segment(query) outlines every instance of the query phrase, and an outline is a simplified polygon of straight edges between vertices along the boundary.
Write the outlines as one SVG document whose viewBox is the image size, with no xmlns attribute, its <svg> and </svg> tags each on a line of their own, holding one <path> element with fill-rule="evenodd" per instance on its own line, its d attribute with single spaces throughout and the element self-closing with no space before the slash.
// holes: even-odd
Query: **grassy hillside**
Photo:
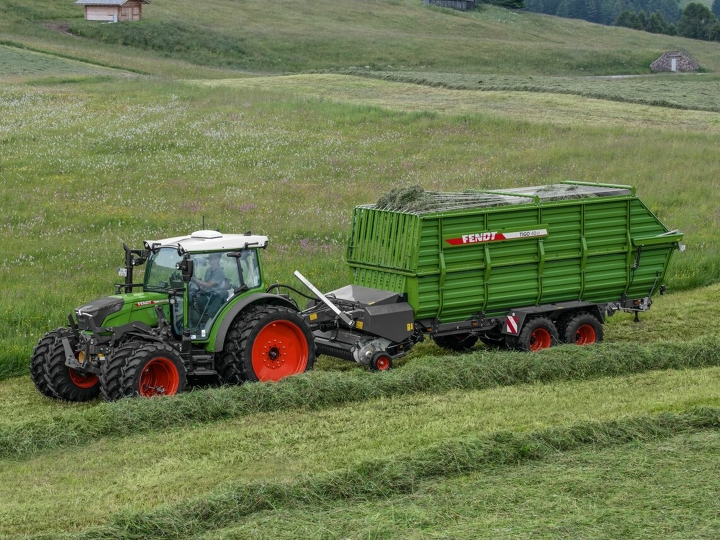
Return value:
<svg viewBox="0 0 720 540">
<path fill-rule="evenodd" d="M 228 69 L 258 72 L 278 72 L 366 67 L 377 70 L 449 71 L 461 73 L 490 73 L 538 75 L 649 73 L 649 64 L 665 51 L 685 48 L 696 56 L 704 70 L 720 70 L 720 55 L 716 44 L 623 29 L 527 13 L 517 13 L 486 6 L 466 14 L 422 5 L 421 0 L 376 0 L 362 3 L 354 0 L 317 0 L 310 3 L 296 0 L 269 3 L 259 0 L 210 0 L 200 3 L 189 0 L 157 0 L 144 8 L 144 20 L 139 23 L 101 24 L 82 21 L 82 10 L 71 3 L 60 3 L 49 0 L 34 0 L 29 3 L 5 2 L 0 20 L 0 39 L 111 65 L 147 72 L 187 76 L 191 71 L 187 63 L 201 65 L 197 71 L 204 76 L 219 77 Z M 171 62 L 157 62 L 157 57 L 175 59 Z"/>
<path fill-rule="evenodd" d="M 642 73 L 662 50 L 684 47 L 710 72 L 720 69 L 720 46 L 492 8 L 461 14 L 408 0 L 316 2 L 238 0 L 155 0 L 143 10 L 147 19 L 138 25 L 87 25 L 72 2 L 14 0 L 0 4 L 0 205 L 5 219 L 0 223 L 0 476 L 0 538 L 166 538 L 216 540 L 263 538 L 711 538 L 720 536 L 720 523 L 709 501 L 717 498 L 715 457 L 720 443 L 720 364 L 717 326 L 709 322 L 720 299 L 719 194 L 715 158 L 720 139 L 720 82 L 715 74 L 618 79 L 587 78 L 588 74 Z M 43 332 L 63 324 L 73 307 L 113 291 L 123 245 L 208 227 L 230 232 L 250 230 L 271 237 L 264 259 L 269 279 L 293 283 L 292 270 L 299 269 L 324 291 L 349 282 L 343 259 L 351 209 L 402 185 L 442 191 L 546 184 L 567 179 L 634 184 L 642 200 L 669 226 L 684 231 L 689 251 L 676 256 L 668 278 L 669 290 L 636 325 L 629 314 L 618 314 L 606 324 L 606 343 L 590 348 L 560 347 L 535 355 L 475 349 L 470 355 L 447 355 L 430 343 L 420 345 L 390 373 L 378 374 L 322 357 L 314 372 L 275 384 L 198 389 L 174 398 L 66 405 L 42 398 L 25 373 L 31 348 Z"/>
</svg>

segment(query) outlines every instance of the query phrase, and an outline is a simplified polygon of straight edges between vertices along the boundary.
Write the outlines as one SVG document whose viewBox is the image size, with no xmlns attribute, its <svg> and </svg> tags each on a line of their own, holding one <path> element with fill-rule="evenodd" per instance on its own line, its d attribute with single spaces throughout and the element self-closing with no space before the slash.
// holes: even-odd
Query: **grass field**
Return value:
<svg viewBox="0 0 720 540">
<path fill-rule="evenodd" d="M 46 0 L 0 5 L 0 241 L 0 457 L 0 538 L 165 538 L 219 540 L 254 538 L 638 538 L 718 538 L 720 521 L 716 508 L 720 412 L 720 332 L 711 319 L 720 300 L 720 251 L 716 240 L 720 217 L 716 151 L 720 141 L 720 45 L 487 7 L 462 14 L 407 0 L 297 2 L 152 0 L 140 25 L 85 24 L 77 6 Z M 394 187 L 417 185 L 439 191 L 540 185 L 565 180 L 629 183 L 666 225 L 684 231 L 688 252 L 676 255 L 668 276 L 669 294 L 659 297 L 637 325 L 627 313 L 608 319 L 605 343 L 591 348 L 560 347 L 535 355 L 474 349 L 472 353 L 448 355 L 431 343 L 421 344 L 390 373 L 378 374 L 322 357 L 314 372 L 275 384 L 200 388 L 174 398 L 69 404 L 44 399 L 26 376 L 30 351 L 42 333 L 66 323 L 67 312 L 88 300 L 112 293 L 124 241 L 132 245 L 205 227 L 231 232 L 253 231 L 271 237 L 264 259 L 269 280 L 291 283 L 297 268 L 325 291 L 346 284 L 349 278 L 343 259 L 353 206 L 374 201 Z M 603 75 L 648 74 L 648 64 L 666 50 L 690 50 L 706 72 L 698 75 L 606 79 Z"/>
</svg>

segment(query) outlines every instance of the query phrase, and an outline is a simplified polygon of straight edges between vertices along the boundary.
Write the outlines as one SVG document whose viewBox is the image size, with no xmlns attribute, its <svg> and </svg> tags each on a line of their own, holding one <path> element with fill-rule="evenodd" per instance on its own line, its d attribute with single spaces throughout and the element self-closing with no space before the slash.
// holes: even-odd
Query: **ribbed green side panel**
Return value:
<svg viewBox="0 0 720 540">
<path fill-rule="evenodd" d="M 668 231 L 633 194 L 552 201 L 419 215 L 364 207 L 356 207 L 347 259 L 352 269 L 354 284 L 406 293 L 418 319 L 438 317 L 443 322 L 466 320 L 476 314 L 496 315 L 514 308 L 576 300 L 599 302 L 619 301 L 625 293 L 630 298 L 641 298 L 653 292 L 662 280 L 671 254 L 678 240 L 655 239 Z M 490 233 L 504 233 L 502 241 L 477 239 Z M 633 240 L 638 238 L 652 238 L 639 249 Z M 535 236 L 522 236 L 535 230 Z"/>
</svg>

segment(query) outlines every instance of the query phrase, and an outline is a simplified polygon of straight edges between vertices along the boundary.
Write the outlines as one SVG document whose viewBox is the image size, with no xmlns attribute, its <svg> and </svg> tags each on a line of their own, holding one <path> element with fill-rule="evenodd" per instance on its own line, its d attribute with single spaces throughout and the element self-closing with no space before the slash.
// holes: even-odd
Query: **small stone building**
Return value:
<svg viewBox="0 0 720 540">
<path fill-rule="evenodd" d="M 139 21 L 142 17 L 142 4 L 150 4 L 149 0 L 77 0 L 75 3 L 84 7 L 86 20 L 95 21 L 115 22 L 124 21 Z"/>
<path fill-rule="evenodd" d="M 473 10 L 475 5 L 475 0 L 423 0 L 424 5 L 430 4 L 435 5 L 441 7 L 449 8 L 457 10 Z"/>
<path fill-rule="evenodd" d="M 662 56 L 650 65 L 653 72 L 686 72 L 697 71 L 699 68 L 699 64 L 690 54 L 685 51 L 674 51 L 664 53 Z"/>
</svg>

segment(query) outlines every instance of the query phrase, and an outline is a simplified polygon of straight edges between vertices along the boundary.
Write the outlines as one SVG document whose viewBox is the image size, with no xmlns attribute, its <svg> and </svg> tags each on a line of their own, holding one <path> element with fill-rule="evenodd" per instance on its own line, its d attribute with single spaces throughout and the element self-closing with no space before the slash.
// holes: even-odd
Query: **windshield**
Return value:
<svg viewBox="0 0 720 540">
<path fill-rule="evenodd" d="M 183 285 L 177 265 L 182 259 L 175 248 L 162 248 L 151 254 L 146 264 L 144 290 L 149 291 L 164 291 L 170 287 L 181 288 Z M 173 278 L 171 283 L 171 277 Z"/>
</svg>

